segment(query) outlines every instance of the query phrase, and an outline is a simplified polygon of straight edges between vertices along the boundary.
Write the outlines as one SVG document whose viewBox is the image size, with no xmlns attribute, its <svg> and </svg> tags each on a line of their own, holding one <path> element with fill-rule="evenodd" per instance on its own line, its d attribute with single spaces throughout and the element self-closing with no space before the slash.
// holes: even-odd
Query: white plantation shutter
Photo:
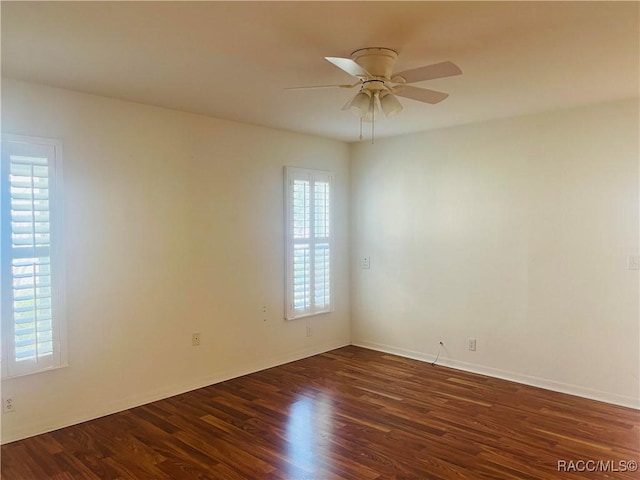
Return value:
<svg viewBox="0 0 640 480">
<path fill-rule="evenodd" d="M 292 319 L 304 316 L 332 311 L 331 295 L 331 174 L 327 172 L 287 167 L 285 171 L 286 195 L 286 298 L 286 319 Z"/>
<path fill-rule="evenodd" d="M 62 332 L 62 310 L 61 291 L 62 273 L 59 263 L 57 217 L 60 213 L 56 202 L 57 190 L 60 186 L 60 175 L 56 169 L 60 167 L 61 155 L 59 143 L 53 140 L 11 136 L 2 136 L 2 161 L 0 166 L 1 218 L 2 255 L 0 264 L 2 285 L 1 290 L 1 299 L 3 350 L 3 377 L 18 376 L 61 366 L 67 361 L 63 349 Z"/>
</svg>

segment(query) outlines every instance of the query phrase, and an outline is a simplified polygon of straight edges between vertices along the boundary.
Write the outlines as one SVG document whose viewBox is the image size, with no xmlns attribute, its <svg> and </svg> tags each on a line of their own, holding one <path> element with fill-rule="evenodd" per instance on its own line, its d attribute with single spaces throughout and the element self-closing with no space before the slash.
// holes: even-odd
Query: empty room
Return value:
<svg viewBox="0 0 640 480">
<path fill-rule="evenodd" d="M 1 2 L 0 302 L 2 346 L 1 476 L 3 480 L 203 479 L 222 480 L 637 479 L 640 441 L 640 2 L 146 2 Z"/>
</svg>

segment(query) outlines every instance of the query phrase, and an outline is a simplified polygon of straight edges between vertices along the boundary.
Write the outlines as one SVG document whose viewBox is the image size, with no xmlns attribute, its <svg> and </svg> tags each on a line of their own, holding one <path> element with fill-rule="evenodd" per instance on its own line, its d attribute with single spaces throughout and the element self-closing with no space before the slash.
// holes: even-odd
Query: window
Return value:
<svg viewBox="0 0 640 480">
<path fill-rule="evenodd" d="M 331 224 L 331 173 L 290 167 L 285 167 L 286 199 L 285 203 L 286 217 L 286 300 L 285 311 L 287 320 L 332 311 L 331 253 L 332 233 Z"/>
<path fill-rule="evenodd" d="M 66 364 L 66 353 L 64 347 L 63 266 L 62 262 L 60 192 L 61 186 L 61 145 L 55 140 L 3 135 L 0 168 L 0 232 L 1 246 L 0 269 L 1 288 L 0 305 L 2 320 L 2 377 L 13 377 L 59 367 Z"/>
</svg>

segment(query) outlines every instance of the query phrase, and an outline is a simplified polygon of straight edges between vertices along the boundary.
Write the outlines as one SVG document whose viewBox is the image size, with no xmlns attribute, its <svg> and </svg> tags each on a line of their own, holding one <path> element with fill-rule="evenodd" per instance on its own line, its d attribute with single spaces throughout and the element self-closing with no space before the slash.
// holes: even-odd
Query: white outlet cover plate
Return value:
<svg viewBox="0 0 640 480">
<path fill-rule="evenodd" d="M 15 410 L 14 400 L 11 398 L 3 398 L 2 401 L 3 409 L 3 413 L 13 413 Z"/>
</svg>

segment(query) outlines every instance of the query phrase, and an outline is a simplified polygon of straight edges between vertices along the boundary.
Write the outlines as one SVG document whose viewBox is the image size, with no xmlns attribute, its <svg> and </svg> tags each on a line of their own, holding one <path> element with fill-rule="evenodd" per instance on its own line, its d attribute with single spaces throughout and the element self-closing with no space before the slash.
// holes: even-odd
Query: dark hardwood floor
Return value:
<svg viewBox="0 0 640 480">
<path fill-rule="evenodd" d="M 640 455 L 640 412 L 633 410 L 455 370 L 355 347 L 348 347 L 267 370 L 64 429 L 2 446 L 2 479 L 56 480 L 73 479 L 214 479 L 367 480 L 380 479 L 638 479 L 640 475 L 632 470 Z"/>
</svg>

